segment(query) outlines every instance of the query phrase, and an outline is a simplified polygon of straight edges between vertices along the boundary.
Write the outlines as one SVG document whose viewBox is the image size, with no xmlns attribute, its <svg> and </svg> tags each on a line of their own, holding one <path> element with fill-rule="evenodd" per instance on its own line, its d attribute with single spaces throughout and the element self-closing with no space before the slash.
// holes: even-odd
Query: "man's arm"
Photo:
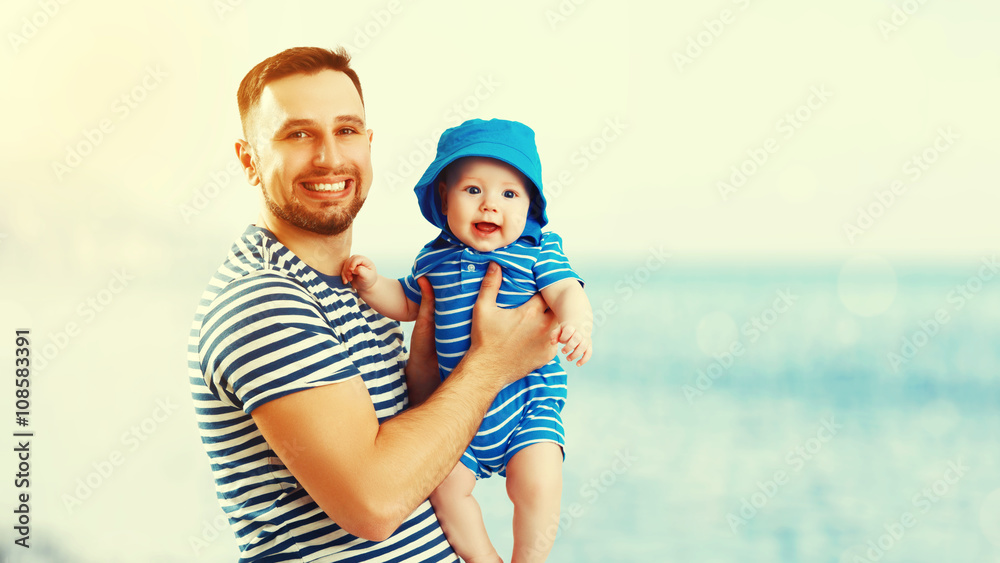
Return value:
<svg viewBox="0 0 1000 563">
<path fill-rule="evenodd" d="M 386 539 L 449 473 L 472 438 L 493 399 L 502 387 L 547 362 L 555 354 L 557 330 L 553 314 L 546 311 L 542 297 L 536 296 L 517 309 L 503 310 L 495 305 L 500 283 L 499 267 L 491 263 L 474 309 L 470 349 L 454 371 L 425 402 L 379 425 L 368 391 L 360 377 L 288 395 L 263 404 L 251 413 L 268 444 L 294 443 L 298 446 L 281 460 L 328 516 L 351 534 L 375 541 Z"/>
</svg>

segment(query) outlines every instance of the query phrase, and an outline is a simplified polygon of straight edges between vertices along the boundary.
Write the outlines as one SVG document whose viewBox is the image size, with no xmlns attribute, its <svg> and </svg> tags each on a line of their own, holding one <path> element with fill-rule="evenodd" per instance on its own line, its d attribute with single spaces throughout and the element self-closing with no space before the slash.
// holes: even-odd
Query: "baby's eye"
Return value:
<svg viewBox="0 0 1000 563">
<path fill-rule="evenodd" d="M 511 190 L 505 190 L 502 195 L 506 198 L 512 199 L 516 197 L 517 197 L 517 193 L 515 191 Z"/>
<path fill-rule="evenodd" d="M 476 186 L 469 186 L 465 188 L 465 191 L 471 195 L 476 195 L 480 193 L 480 188 Z"/>
</svg>

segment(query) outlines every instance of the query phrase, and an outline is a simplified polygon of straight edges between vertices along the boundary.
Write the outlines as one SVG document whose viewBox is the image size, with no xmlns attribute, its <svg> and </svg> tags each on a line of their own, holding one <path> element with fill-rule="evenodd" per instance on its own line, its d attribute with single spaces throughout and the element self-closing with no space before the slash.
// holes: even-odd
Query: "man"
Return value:
<svg viewBox="0 0 1000 563">
<path fill-rule="evenodd" d="M 295 47 L 261 62 L 243 79 L 238 94 L 244 137 L 235 147 L 250 184 L 261 188 L 263 203 L 258 222 L 243 233 L 207 288 L 195 317 L 189 348 L 192 392 L 202 440 L 211 459 L 219 500 L 234 528 L 245 561 L 456 561 L 426 498 L 456 464 L 498 390 L 556 355 L 556 323 L 538 296 L 514 311 L 496 307 L 500 270 L 492 264 L 474 309 L 471 349 L 450 377 L 431 393 L 438 374 L 433 350 L 432 291 L 422 280 L 423 300 L 407 363 L 399 325 L 373 312 L 338 276 L 350 252 L 353 219 L 362 206 L 372 181 L 370 150 L 373 133 L 366 126 L 361 86 L 345 52 Z M 408 407 L 403 367 L 414 404 Z"/>
</svg>

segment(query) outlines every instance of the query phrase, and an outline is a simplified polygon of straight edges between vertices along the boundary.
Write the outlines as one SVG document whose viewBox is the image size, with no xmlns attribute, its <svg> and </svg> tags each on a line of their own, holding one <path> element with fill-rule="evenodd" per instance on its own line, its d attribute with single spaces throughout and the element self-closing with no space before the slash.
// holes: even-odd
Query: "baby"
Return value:
<svg viewBox="0 0 1000 563">
<path fill-rule="evenodd" d="M 409 276 L 398 281 L 379 276 L 373 263 L 363 256 L 353 255 L 344 266 L 342 278 L 353 285 L 363 300 L 382 315 L 401 321 L 415 320 L 421 295 L 415 278 L 425 275 L 435 291 L 435 338 L 441 378 L 446 378 L 469 348 L 472 310 L 489 261 L 500 264 L 504 276 L 497 303 L 504 307 L 517 307 L 539 291 L 560 322 L 559 340 L 568 359 L 581 367 L 591 356 L 592 310 L 578 275 L 570 268 L 558 235 L 540 230 L 547 222 L 541 178 L 541 166 L 534 140 L 534 131 L 520 122 L 472 119 L 442 133 L 435 159 L 414 188 L 424 217 L 443 231 L 422 249 Z M 467 562 L 502 561 L 488 538 L 477 501 L 471 495 L 476 480 L 497 473 L 507 478 L 506 487 L 514 506 L 514 563 L 545 560 L 553 544 L 561 496 L 564 432 L 560 414 L 566 398 L 567 375 L 556 359 L 505 388 L 497 396 L 461 461 L 430 497 L 444 533 L 460 557 Z"/>
</svg>

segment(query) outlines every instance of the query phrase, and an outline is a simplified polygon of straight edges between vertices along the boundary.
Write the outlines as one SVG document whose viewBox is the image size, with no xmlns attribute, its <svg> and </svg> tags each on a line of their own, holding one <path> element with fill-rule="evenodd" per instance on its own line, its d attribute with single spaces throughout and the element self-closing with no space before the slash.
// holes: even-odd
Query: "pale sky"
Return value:
<svg viewBox="0 0 1000 563">
<path fill-rule="evenodd" d="M 8 134 L 0 142 L 5 200 L 0 229 L 8 238 L 30 240 L 20 256 L 54 272 L 60 265 L 128 262 L 153 271 L 229 240 L 256 216 L 257 192 L 229 170 L 239 129 L 234 93 L 240 79 L 256 62 L 292 45 L 349 46 L 365 90 L 369 122 L 374 131 L 375 188 L 356 226 L 355 248 L 374 256 L 409 257 L 434 231 L 417 213 L 412 185 L 429 162 L 439 132 L 467 117 L 502 117 L 524 121 L 536 130 L 550 205 L 551 226 L 566 239 L 567 252 L 582 259 L 644 253 L 661 244 L 686 259 L 841 258 L 861 253 L 933 260 L 980 256 L 995 248 L 1000 197 L 993 168 L 999 151 L 1000 48 L 994 33 L 1000 5 L 927 2 L 904 22 L 889 2 L 796 3 L 789 0 L 706 4 L 524 2 L 437 7 L 430 1 L 338 6 L 337 13 L 321 2 L 283 3 L 281 7 L 234 1 L 175 5 L 111 2 L 65 5 L 28 39 L 24 21 L 40 8 L 34 2 L 5 2 L 7 42 L 0 56 L 9 84 L 2 93 Z M 722 196 L 720 183 L 732 184 L 734 167 L 750 172 L 744 184 Z M 86 133 L 103 124 L 109 127 L 91 152 Z M 201 202 L 205 210 L 186 218 L 180 207 Z M 934 160 L 915 175 L 914 157 Z M 859 207 L 878 215 L 871 223 L 859 219 Z M 220 191 L 208 186 L 213 177 L 228 184 Z M 90 152 L 75 161 L 68 146 Z"/>
</svg>

